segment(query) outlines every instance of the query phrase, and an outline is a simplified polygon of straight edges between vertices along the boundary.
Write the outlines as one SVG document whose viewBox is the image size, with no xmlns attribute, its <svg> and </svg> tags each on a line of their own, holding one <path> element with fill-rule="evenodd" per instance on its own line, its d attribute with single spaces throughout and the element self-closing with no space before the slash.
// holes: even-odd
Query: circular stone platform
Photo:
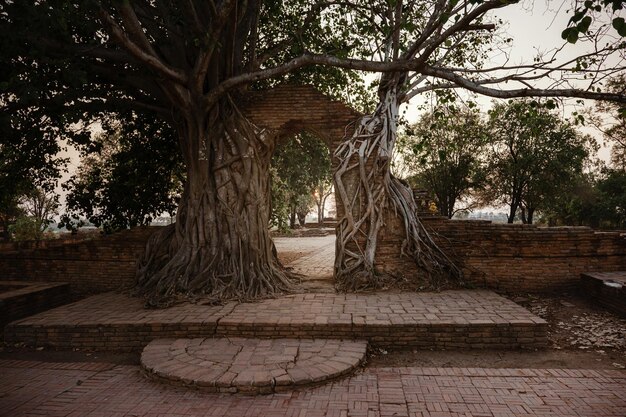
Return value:
<svg viewBox="0 0 626 417">
<path fill-rule="evenodd" d="M 146 346 L 141 356 L 142 367 L 150 374 L 165 381 L 184 385 L 193 386 L 213 392 L 239 392 L 251 394 L 264 394 L 310 384 L 318 384 L 349 373 L 355 369 L 365 358 L 367 347 L 367 341 L 277 339 L 267 340 L 239 338 L 196 338 L 192 339 L 156 339 Z"/>
</svg>

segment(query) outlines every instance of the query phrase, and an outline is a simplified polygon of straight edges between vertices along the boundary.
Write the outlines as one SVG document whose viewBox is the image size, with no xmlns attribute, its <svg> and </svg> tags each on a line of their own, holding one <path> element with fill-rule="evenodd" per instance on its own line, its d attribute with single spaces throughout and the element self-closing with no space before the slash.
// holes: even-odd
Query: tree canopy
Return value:
<svg viewBox="0 0 626 417">
<path fill-rule="evenodd" d="M 576 178 L 582 174 L 584 164 L 589 155 L 590 139 L 576 131 L 574 127 L 546 108 L 528 100 L 517 100 L 504 104 L 496 104 L 489 113 L 492 138 L 487 158 L 486 181 L 483 199 L 492 203 L 508 205 L 509 209 L 508 222 L 513 223 L 518 210 L 522 210 L 522 219 L 524 223 L 532 223 L 534 211 L 547 205 L 547 200 L 570 188 Z"/>
<path fill-rule="evenodd" d="M 488 133 L 480 112 L 475 108 L 462 108 L 452 105 L 448 106 L 442 105 L 436 107 L 430 112 L 424 114 L 416 124 L 409 126 L 399 144 L 402 151 L 402 162 L 413 174 L 411 180 L 434 195 L 436 204 L 441 214 L 451 218 L 458 210 L 457 203 L 466 198 L 481 185 L 483 172 L 481 159 L 489 139 Z"/>
<path fill-rule="evenodd" d="M 289 275 L 275 261 L 268 232 L 269 171 L 275 140 L 272 133 L 250 122 L 237 104 L 249 88 L 267 88 L 280 79 L 309 79 L 307 72 L 316 66 L 335 69 L 309 72 L 319 79 L 347 77 L 336 69 L 384 72 L 378 85 L 379 102 L 371 114 L 361 121 L 354 137 L 347 140 L 337 157 L 349 162 L 362 144 L 371 160 L 363 166 L 376 167 L 362 178 L 385 178 L 361 191 L 373 197 L 364 218 L 340 221 L 342 249 L 336 268 L 348 280 L 355 274 L 376 281 L 376 237 L 382 223 L 383 208 L 391 206 L 404 218 L 407 240 L 403 250 L 428 272 L 446 257 L 434 248 L 412 214 L 414 204 L 401 184 L 388 173 L 389 158 L 395 145 L 397 106 L 424 91 L 463 88 L 489 97 L 578 97 L 626 102 L 623 94 L 597 90 L 606 75 L 623 69 L 623 62 L 607 66 L 609 56 L 619 55 L 620 37 L 607 43 L 599 38 L 604 34 L 586 15 L 597 13 L 590 9 L 574 21 L 580 43 L 584 38 L 599 46 L 588 56 L 559 60 L 550 56 L 511 66 L 508 62 L 490 66 L 484 62 L 500 39 L 488 12 L 515 4 L 515 1 L 483 0 L 317 2 L 305 0 L 189 0 L 184 2 L 137 0 L 41 0 L 36 2 L 0 0 L 0 117 L 4 127 L 31 145 L 50 135 L 67 137 L 80 145 L 90 140 L 84 127 L 103 116 L 122 118 L 127 112 L 163 119 L 176 133 L 185 168 L 185 183 L 177 212 L 177 223 L 150 240 L 138 272 L 138 292 L 157 304 L 177 294 L 203 293 L 216 297 L 254 298 L 289 289 Z M 348 248 L 369 224 L 369 242 L 363 256 Z M 559 80 L 543 89 L 542 79 Z M 346 166 L 338 168 L 344 171 L 358 168 Z M 609 3 L 620 10 L 621 2 Z M 334 176 L 339 186 L 343 175 Z M 350 215 L 350 200 L 344 202 Z"/>
</svg>

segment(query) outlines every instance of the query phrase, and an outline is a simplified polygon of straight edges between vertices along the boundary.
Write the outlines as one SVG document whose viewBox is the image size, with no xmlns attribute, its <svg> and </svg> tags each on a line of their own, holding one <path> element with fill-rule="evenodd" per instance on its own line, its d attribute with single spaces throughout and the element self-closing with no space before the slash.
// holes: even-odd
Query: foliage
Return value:
<svg viewBox="0 0 626 417">
<path fill-rule="evenodd" d="M 625 7 L 623 0 L 587 0 L 580 3 L 576 2 L 576 7 L 573 14 L 568 23 L 568 27 L 562 33 L 561 37 L 571 43 L 576 43 L 581 35 L 588 35 L 592 22 L 603 9 L 609 10 L 614 16 L 611 23 L 612 28 L 616 31 L 619 36 L 626 37 L 626 24 L 624 18 L 616 14 Z"/>
<path fill-rule="evenodd" d="M 383 208 L 389 202 L 411 220 L 405 222 L 407 241 L 403 248 L 420 263 L 420 250 L 429 237 L 421 230 L 421 242 L 415 238 L 417 224 L 411 203 L 397 196 L 406 191 L 387 175 L 387 156 L 393 153 L 397 105 L 424 91 L 459 87 L 496 97 L 557 96 L 626 100 L 623 96 L 601 94 L 595 88 L 603 69 L 585 68 L 594 74 L 586 88 L 539 89 L 541 78 L 551 76 L 565 84 L 571 66 L 551 59 L 520 66 L 487 68 L 483 65 L 492 37 L 486 14 L 515 2 L 479 1 L 404 2 L 398 1 L 312 2 L 308 0 L 266 0 L 209 2 L 198 0 L 180 2 L 96 0 L 85 2 L 64 0 L 0 1 L 0 97 L 2 116 L 16 126 L 21 116 L 29 121 L 24 127 L 43 125 L 29 140 L 40 141 L 42 128 L 80 143 L 90 140 L 73 129 L 105 116 L 118 118 L 130 109 L 148 118 L 161 117 L 176 131 L 187 175 L 175 226 L 163 231 L 149 243 L 139 269 L 138 291 L 156 303 L 179 294 L 207 294 L 217 297 L 251 298 L 269 295 L 289 288 L 288 276 L 275 261 L 267 231 L 269 182 L 270 133 L 254 125 L 240 112 L 237 104 L 247 88 L 294 75 L 302 69 L 320 66 L 385 73 L 379 84 L 378 99 L 390 101 L 376 107 L 376 118 L 369 126 L 391 136 L 382 138 L 363 132 L 374 143 L 382 143 L 382 160 L 377 160 L 379 147 L 368 147 L 387 183 L 377 185 Z M 597 51 L 599 68 L 615 50 L 610 47 Z M 375 254 L 377 225 L 368 252 Z M 377 217 L 356 224 L 382 225 Z M 521 83 L 519 88 L 507 86 L 506 81 Z M 373 213 L 377 202 L 373 202 L 368 213 Z M 357 227 L 355 235 L 364 233 Z"/>
<path fill-rule="evenodd" d="M 609 169 L 604 172 L 602 177 L 597 183 L 597 188 L 600 193 L 601 202 L 604 209 L 604 215 L 602 219 L 602 224 L 622 229 L 626 228 L 626 170 L 620 169 Z"/>
<path fill-rule="evenodd" d="M 407 129 L 404 136 L 399 140 L 399 146 L 402 157 L 402 163 L 413 175 L 410 179 L 421 188 L 426 189 L 434 195 L 436 204 L 442 214 L 450 218 L 460 209 L 456 208 L 457 203 L 467 199 L 475 189 L 481 187 L 483 174 L 481 157 L 488 139 L 485 123 L 481 120 L 481 116 L 477 109 L 467 108 L 462 109 L 453 105 L 435 107 L 432 111 L 423 115 L 417 123 Z"/>
<path fill-rule="evenodd" d="M 26 216 L 19 216 L 14 223 L 11 225 L 9 230 L 14 241 L 24 241 L 41 240 L 42 234 L 38 222 L 34 218 Z"/>
<path fill-rule="evenodd" d="M 63 216 L 61 225 L 71 229 L 77 224 L 77 220 L 83 216 L 96 226 L 101 226 L 108 232 L 140 225 L 147 225 L 156 217 L 166 212 L 174 217 L 184 178 L 184 171 L 178 152 L 175 134 L 168 125 L 159 121 L 146 121 L 141 116 L 131 113 L 123 120 L 109 120 L 104 127 L 106 131 L 96 136 L 93 144 L 84 150 L 80 165 L 74 175 L 64 186 L 68 193 L 66 199 L 68 212 Z"/>
<path fill-rule="evenodd" d="M 287 213 L 289 217 L 290 227 L 295 227 L 297 217 L 306 216 L 314 202 L 313 195 L 320 184 L 327 184 L 332 182 L 331 175 L 331 165 L 328 147 L 313 135 L 307 132 L 303 132 L 285 140 L 279 144 L 272 158 L 272 166 L 274 170 L 272 190 L 272 223 L 280 228 L 284 228 L 285 220 L 279 217 Z"/>
<path fill-rule="evenodd" d="M 619 169 L 604 169 L 595 175 L 587 174 L 580 176 L 570 193 L 560 195 L 543 212 L 543 220 L 552 225 L 585 226 L 608 229 L 626 229 L 626 171 Z"/>
<path fill-rule="evenodd" d="M 58 215 L 59 200 L 59 196 L 53 192 L 44 189 L 39 187 L 34 187 L 19 198 L 19 214 L 16 218 L 14 223 L 8 228 L 12 239 L 17 241 L 32 240 L 40 240 L 44 237 L 44 233 L 49 225 L 53 222 L 53 216 Z"/>
<path fill-rule="evenodd" d="M 509 206 L 508 222 L 513 223 L 518 209 L 522 209 L 522 218 L 524 223 L 532 223 L 535 211 L 547 206 L 548 200 L 562 193 L 567 193 L 581 173 L 591 145 L 591 139 L 580 134 L 573 127 L 547 108 L 529 100 L 516 100 L 503 104 L 496 104 L 489 113 L 490 118 L 489 125 L 492 145 L 488 155 L 486 186 L 482 196 L 483 203 Z"/>
</svg>

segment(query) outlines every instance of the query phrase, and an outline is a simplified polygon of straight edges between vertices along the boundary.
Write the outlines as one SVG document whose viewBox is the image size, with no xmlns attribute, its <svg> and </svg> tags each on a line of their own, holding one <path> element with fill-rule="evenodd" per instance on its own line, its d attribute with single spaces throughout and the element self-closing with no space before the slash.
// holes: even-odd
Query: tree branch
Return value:
<svg viewBox="0 0 626 417">
<path fill-rule="evenodd" d="M 114 20 L 106 10 L 101 8 L 100 16 L 104 26 L 111 37 L 124 49 L 139 61 L 167 79 L 182 85 L 187 85 L 187 80 L 184 74 L 168 66 L 155 56 L 145 51 L 126 36 L 123 30 Z"/>
<path fill-rule="evenodd" d="M 573 89 L 544 89 L 532 88 L 508 90 L 501 90 L 489 87 L 486 87 L 479 82 L 472 81 L 465 78 L 456 73 L 439 68 L 432 67 L 425 65 L 422 70 L 423 74 L 432 76 L 446 80 L 466 89 L 480 94 L 492 97 L 499 98 L 534 97 L 569 97 L 626 103 L 626 96 L 614 93 L 599 93 L 590 91 Z"/>
</svg>

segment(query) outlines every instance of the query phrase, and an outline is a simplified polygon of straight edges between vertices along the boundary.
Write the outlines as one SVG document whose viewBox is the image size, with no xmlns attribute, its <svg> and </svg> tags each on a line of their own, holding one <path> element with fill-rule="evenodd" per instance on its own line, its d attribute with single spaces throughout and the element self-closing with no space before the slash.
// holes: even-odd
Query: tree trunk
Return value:
<svg viewBox="0 0 626 417">
<path fill-rule="evenodd" d="M 275 142 L 274 137 L 254 126 L 232 106 L 223 106 L 207 116 L 186 115 L 178 130 L 187 168 L 187 181 L 177 213 L 177 222 L 154 234 L 149 241 L 138 269 L 137 292 L 147 297 L 149 305 L 162 306 L 173 302 L 177 296 L 205 295 L 216 300 L 231 299 L 251 299 L 267 296 L 290 289 L 289 277 L 278 264 L 268 230 L 269 220 L 269 165 Z"/>
<path fill-rule="evenodd" d="M 340 145 L 334 155 L 339 161 L 334 176 L 337 196 L 345 209 L 344 216 L 338 219 L 336 246 L 335 275 L 338 289 L 349 291 L 397 285 L 399 279 L 376 270 L 375 258 L 379 234 L 386 214 L 392 213 L 401 218 L 404 225 L 405 238 L 400 252 L 414 261 L 423 274 L 415 287 L 438 288 L 450 280 L 461 278 L 461 272 L 447 256 L 438 248 L 417 217 L 417 208 L 411 188 L 391 175 L 390 167 L 393 148 L 395 144 L 399 102 L 396 87 L 394 86 L 381 94 L 381 101 L 372 115 L 365 116 L 356 122 L 354 134 Z"/>
<path fill-rule="evenodd" d="M 510 211 L 508 216 L 507 219 L 507 223 L 512 224 L 514 221 L 517 209 L 517 204 L 515 203 L 511 203 L 510 207 Z"/>
<path fill-rule="evenodd" d="M 296 228 L 296 224 L 297 214 L 296 205 L 292 205 L 290 208 L 290 221 L 289 225 L 291 229 L 295 229 Z"/>
<path fill-rule="evenodd" d="M 319 202 L 316 197 L 316 203 L 318 215 L 318 224 L 320 227 L 323 223 L 323 213 L 324 209 L 323 208 L 323 202 L 324 198 L 321 194 L 320 190 Z"/>
<path fill-rule="evenodd" d="M 527 210 L 527 224 L 531 224 L 532 225 L 534 220 L 534 216 L 535 208 L 531 207 L 528 207 Z"/>
</svg>

